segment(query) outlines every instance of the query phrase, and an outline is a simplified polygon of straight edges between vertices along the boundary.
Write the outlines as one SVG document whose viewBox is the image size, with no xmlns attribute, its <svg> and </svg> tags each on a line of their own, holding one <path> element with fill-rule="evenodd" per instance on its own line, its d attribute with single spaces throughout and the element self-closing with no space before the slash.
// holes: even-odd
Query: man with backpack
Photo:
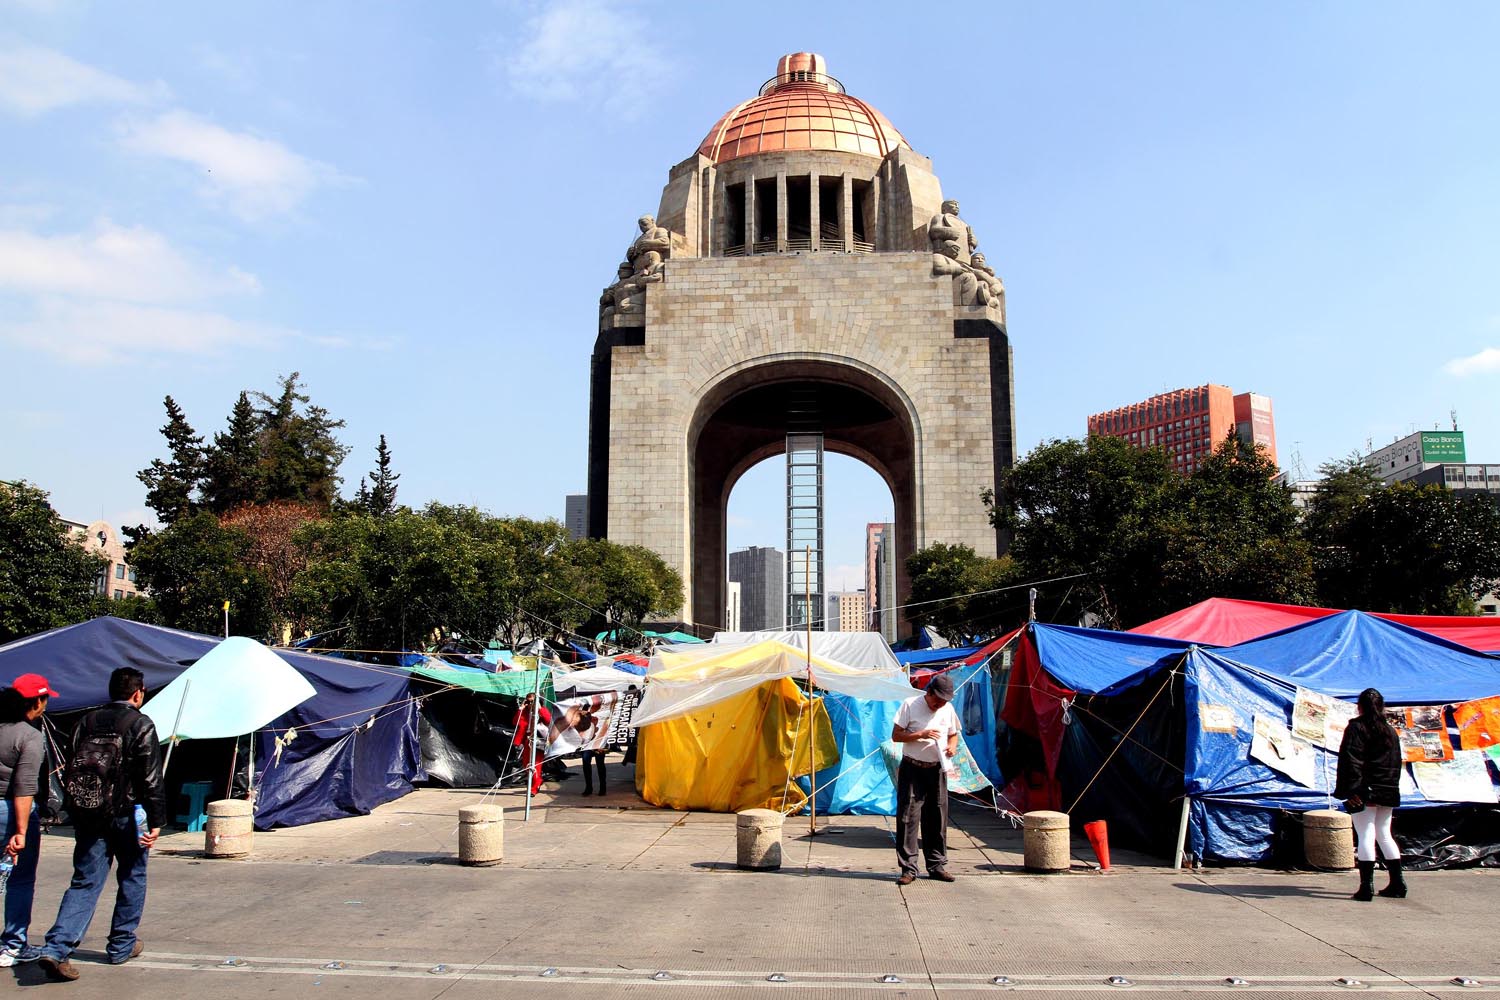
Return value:
<svg viewBox="0 0 1500 1000">
<path fill-rule="evenodd" d="M 80 978 L 69 957 L 78 948 L 91 921 L 111 864 L 115 864 L 119 889 L 105 953 L 112 964 L 121 964 L 140 955 L 143 947 L 135 933 L 144 911 L 148 853 L 165 821 L 165 793 L 162 780 L 162 754 L 154 726 L 139 710 L 144 701 L 144 676 L 139 670 L 123 667 L 113 671 L 109 684 L 110 704 L 87 713 L 78 724 L 64 782 L 67 806 L 75 832 L 74 873 L 37 962 L 51 978 L 68 981 Z M 136 807 L 144 809 L 144 818 L 138 827 Z"/>
</svg>

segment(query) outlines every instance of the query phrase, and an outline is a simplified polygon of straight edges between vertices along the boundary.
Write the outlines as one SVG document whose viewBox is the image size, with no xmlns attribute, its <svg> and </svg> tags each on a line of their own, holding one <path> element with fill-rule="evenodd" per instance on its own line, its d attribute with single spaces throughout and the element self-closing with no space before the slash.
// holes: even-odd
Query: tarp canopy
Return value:
<svg viewBox="0 0 1500 1000">
<path fill-rule="evenodd" d="M 1202 645 L 1232 645 L 1341 612 L 1331 609 L 1220 598 L 1212 598 L 1131 629 L 1133 633 L 1186 640 Z M 1469 648 L 1490 652 L 1500 651 L 1500 617 L 1439 616 L 1379 614 L 1378 617 L 1428 633 Z"/>
<path fill-rule="evenodd" d="M 597 666 L 572 671 L 560 670 L 554 672 L 553 684 L 558 692 L 623 692 L 632 687 L 639 688 L 645 683 L 639 674 L 609 666 Z"/>
<path fill-rule="evenodd" d="M 1097 695 L 1110 695 L 1130 688 L 1180 659 L 1191 643 L 1185 641 L 1111 631 L 1034 623 L 1030 633 L 1045 669 L 1060 683 L 1078 693 Z"/>
<path fill-rule="evenodd" d="M 534 692 L 537 682 L 535 670 L 515 670 L 498 672 L 472 667 L 455 665 L 429 657 L 423 664 L 409 668 L 411 676 L 445 685 L 460 687 L 480 694 L 523 697 Z M 551 700 L 551 669 L 544 669 L 541 681 L 543 696 Z"/>
<path fill-rule="evenodd" d="M 375 806 L 411 791 L 411 782 L 423 777 L 418 756 L 415 716 L 406 674 L 396 669 L 280 648 L 273 652 L 311 683 L 316 693 L 257 734 L 257 766 L 265 768 L 259 779 L 254 821 L 258 828 L 298 824 L 368 812 Z M 62 693 L 49 704 L 50 713 L 70 712 L 107 703 L 109 674 L 118 666 L 133 666 L 145 675 L 148 692 L 164 687 L 221 643 L 220 638 L 103 616 L 0 646 L 0 683 L 8 683 L 21 673 L 42 672 Z M 276 755 L 277 739 L 293 727 L 298 735 Z"/>
<path fill-rule="evenodd" d="M 141 708 L 152 720 L 161 738 L 198 739 L 238 737 L 262 727 L 317 694 L 313 686 L 291 665 L 254 639 L 236 636 L 225 639 L 180 674 Z"/>
<path fill-rule="evenodd" d="M 875 632 L 833 632 L 813 631 L 812 636 L 812 653 L 861 669 L 897 668 L 901 665 L 882 634 Z M 802 650 L 807 648 L 808 635 L 806 631 L 768 631 L 755 632 L 721 632 L 715 634 L 712 644 L 742 646 L 757 642 L 774 641 Z"/>
<path fill-rule="evenodd" d="M 779 640 L 763 640 L 736 645 L 718 642 L 703 645 L 659 648 L 653 658 L 643 699 L 633 721 L 637 728 L 692 712 L 779 678 L 806 678 L 810 670 L 813 686 L 866 700 L 905 700 L 914 692 L 899 665 L 864 668 L 854 667 L 815 652 L 811 654 Z M 894 661 L 886 647 L 885 655 Z"/>
</svg>

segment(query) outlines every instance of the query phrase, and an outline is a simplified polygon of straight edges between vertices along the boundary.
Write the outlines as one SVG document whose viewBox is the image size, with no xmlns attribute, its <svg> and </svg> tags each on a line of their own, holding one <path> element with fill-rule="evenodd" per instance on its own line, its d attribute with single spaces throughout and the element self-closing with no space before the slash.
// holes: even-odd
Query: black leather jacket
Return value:
<svg viewBox="0 0 1500 1000">
<path fill-rule="evenodd" d="M 1334 797 L 1345 800 L 1357 794 L 1367 805 L 1400 806 L 1399 778 L 1403 762 L 1397 734 L 1384 719 L 1371 719 L 1361 716 L 1350 722 L 1346 728 L 1340 748 Z"/>
<path fill-rule="evenodd" d="M 75 747 L 84 733 L 117 732 L 124 736 L 124 761 L 130 802 L 124 805 L 122 815 L 128 815 L 134 803 L 145 807 L 150 828 L 159 829 L 166 825 L 166 816 L 162 753 L 153 721 L 129 703 L 117 701 L 86 714 L 80 721 L 74 735 Z"/>
</svg>

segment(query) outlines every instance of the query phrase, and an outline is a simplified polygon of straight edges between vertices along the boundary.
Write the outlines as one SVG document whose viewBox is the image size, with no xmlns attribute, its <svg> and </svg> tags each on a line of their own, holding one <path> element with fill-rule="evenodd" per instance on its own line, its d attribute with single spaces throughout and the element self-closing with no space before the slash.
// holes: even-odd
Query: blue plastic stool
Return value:
<svg viewBox="0 0 1500 1000">
<path fill-rule="evenodd" d="M 183 783 L 180 794 L 188 801 L 188 812 L 175 816 L 176 822 L 186 824 L 187 832 L 202 832 L 206 823 L 206 803 L 213 784 L 208 781 Z"/>
</svg>

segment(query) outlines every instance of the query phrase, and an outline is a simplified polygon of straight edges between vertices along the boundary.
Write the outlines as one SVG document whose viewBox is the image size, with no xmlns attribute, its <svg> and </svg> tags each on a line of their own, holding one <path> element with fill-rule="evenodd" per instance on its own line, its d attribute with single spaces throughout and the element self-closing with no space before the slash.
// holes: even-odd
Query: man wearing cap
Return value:
<svg viewBox="0 0 1500 1000">
<path fill-rule="evenodd" d="M 917 878 L 918 830 L 929 876 L 939 881 L 954 882 L 954 876 L 947 871 L 946 832 L 948 819 L 947 781 L 952 759 L 957 753 L 960 730 L 959 718 L 950 704 L 955 695 L 952 679 L 946 672 L 933 676 L 925 692 L 903 702 L 897 713 L 891 738 L 903 748 L 897 783 L 897 851 L 900 870 L 897 885 L 910 885 Z"/>
<path fill-rule="evenodd" d="M 28 941 L 40 847 L 41 826 L 38 816 L 49 812 L 45 740 L 38 721 L 46 710 L 50 697 L 56 694 L 45 677 L 38 674 L 22 674 L 0 692 L 0 830 L 4 831 L 3 853 L 9 856 L 14 865 L 4 892 L 4 926 L 0 936 L 0 968 L 39 958 L 40 949 Z"/>
</svg>

